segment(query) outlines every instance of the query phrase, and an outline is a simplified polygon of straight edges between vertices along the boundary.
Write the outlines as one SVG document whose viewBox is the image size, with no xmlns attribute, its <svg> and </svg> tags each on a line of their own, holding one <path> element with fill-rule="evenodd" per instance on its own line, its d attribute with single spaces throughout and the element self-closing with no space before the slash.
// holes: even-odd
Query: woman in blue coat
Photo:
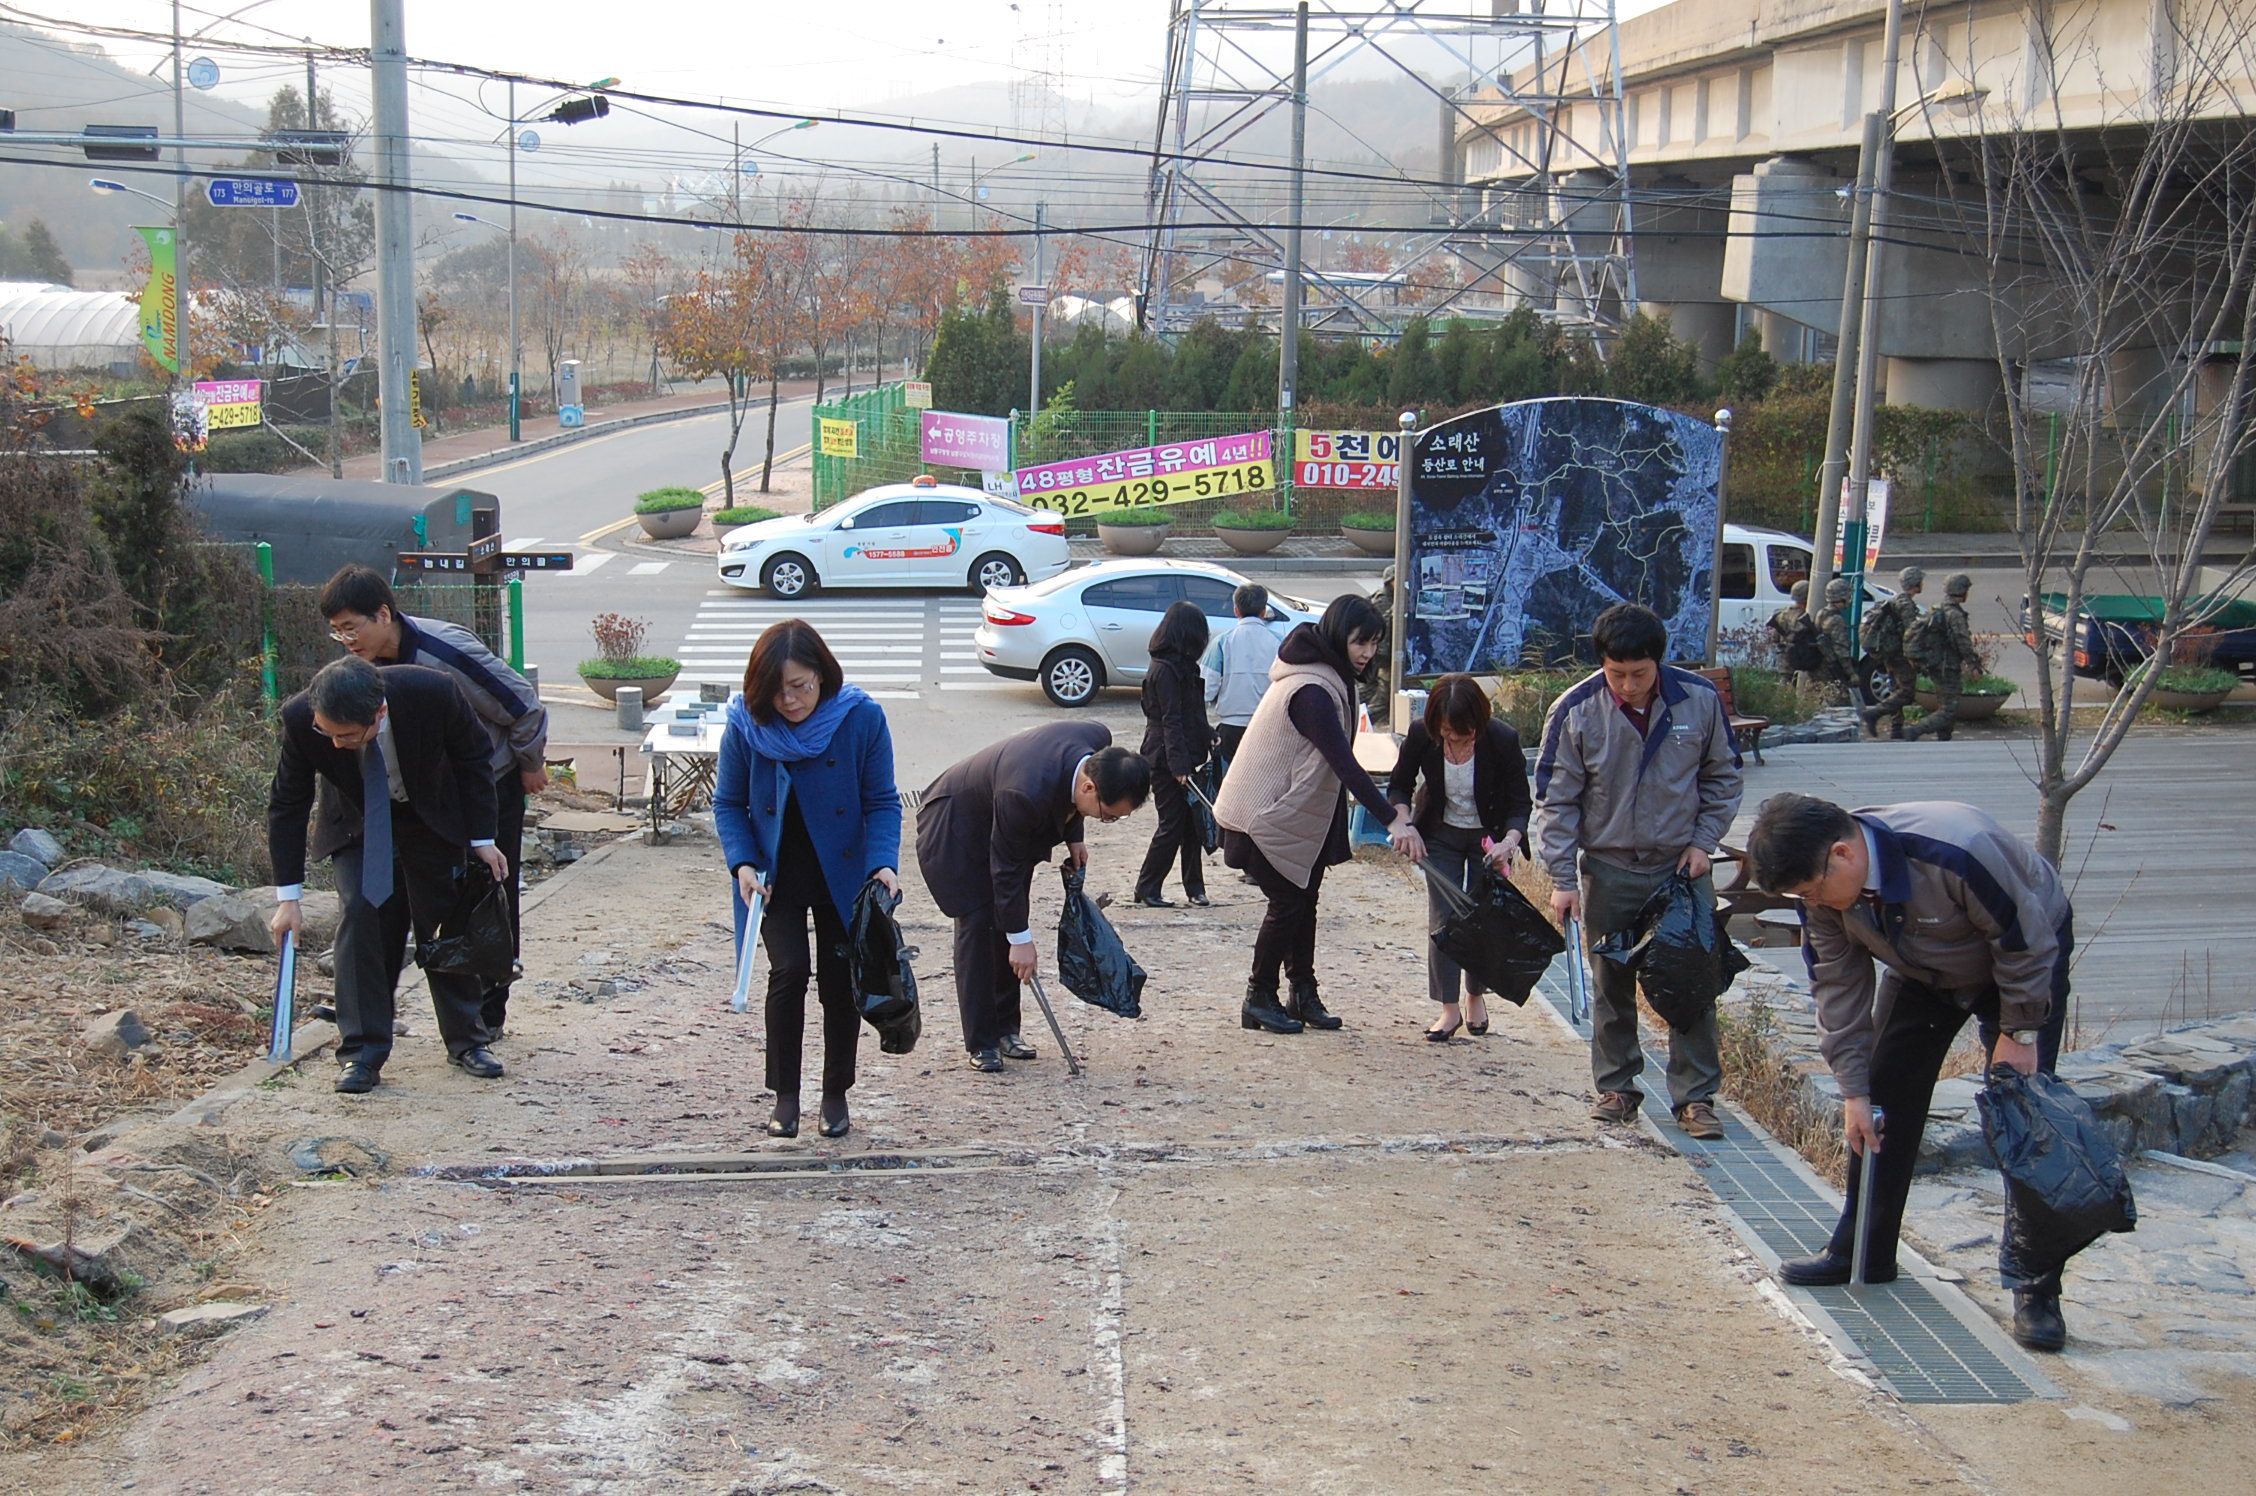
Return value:
<svg viewBox="0 0 2256 1496">
<path fill-rule="evenodd" d="M 732 875 L 736 935 L 740 958 L 749 899 L 766 898 L 760 932 L 769 962 L 766 995 L 766 1085 L 777 1095 L 768 1135 L 797 1136 L 805 998 L 811 971 L 823 1014 L 822 1135 L 842 1137 L 851 1127 L 845 1094 L 854 1083 L 859 1017 L 848 969 L 847 926 L 853 900 L 872 878 L 897 896 L 901 814 L 889 729 L 883 710 L 859 688 L 845 683 L 837 660 L 812 625 L 793 618 L 768 627 L 752 648 L 741 696 L 732 701 L 719 757 L 714 801 L 717 828 Z M 807 927 L 811 913 L 817 943 L 810 967 Z"/>
</svg>

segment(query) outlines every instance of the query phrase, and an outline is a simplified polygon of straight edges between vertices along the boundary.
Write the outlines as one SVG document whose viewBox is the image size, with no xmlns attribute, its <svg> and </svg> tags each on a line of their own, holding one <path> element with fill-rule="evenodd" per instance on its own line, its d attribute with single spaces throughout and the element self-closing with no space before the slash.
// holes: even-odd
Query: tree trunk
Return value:
<svg viewBox="0 0 2256 1496">
<path fill-rule="evenodd" d="M 766 445 L 761 477 L 760 490 L 763 494 L 770 492 L 770 484 L 775 452 L 775 435 L 780 385 L 778 375 L 771 372 L 766 433 Z"/>
<path fill-rule="evenodd" d="M 729 423 L 729 437 L 721 457 L 724 508 L 734 508 L 733 483 L 733 454 L 737 447 L 742 424 L 749 411 L 749 380 L 731 374 L 727 380 Z"/>
<path fill-rule="evenodd" d="M 2068 797 L 2058 786 L 2047 786 L 2041 793 L 2035 836 L 2036 850 L 2057 869 L 2061 866 L 2065 849 L 2066 816 Z"/>
</svg>

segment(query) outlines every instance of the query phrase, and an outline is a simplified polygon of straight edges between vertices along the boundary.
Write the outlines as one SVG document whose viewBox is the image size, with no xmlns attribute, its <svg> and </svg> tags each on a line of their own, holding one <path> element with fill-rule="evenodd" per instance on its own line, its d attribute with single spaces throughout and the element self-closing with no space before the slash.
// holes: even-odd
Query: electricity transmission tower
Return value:
<svg viewBox="0 0 2256 1496">
<path fill-rule="evenodd" d="M 1628 170 L 1614 0 L 1322 0 L 1173 0 L 1147 196 L 1150 224 L 1140 290 L 1142 325 L 1158 334 L 1178 333 L 1203 314 L 1238 323 L 1280 323 L 1278 303 L 1301 302 L 1300 327 L 1386 337 L 1413 314 L 1491 316 L 1523 303 L 1571 325 L 1605 328 L 1636 308 Z M 1330 76 L 1405 76 L 1432 98 L 1439 168 L 1407 174 L 1370 155 L 1304 179 L 1304 155 L 1275 149 L 1277 110 L 1294 115 L 1294 145 L 1301 145 L 1310 88 Z M 1326 249 L 1334 228 L 1353 222 L 1359 234 L 1386 230 L 1393 263 L 1383 271 L 1339 266 Z M 1293 268 L 1294 240 L 1316 233 L 1315 261 Z M 1273 296 L 1286 280 L 1297 281 L 1301 295 Z M 1486 186 L 1466 187 L 1467 167 Z M 1431 79 L 1437 64 L 1454 82 Z"/>
</svg>

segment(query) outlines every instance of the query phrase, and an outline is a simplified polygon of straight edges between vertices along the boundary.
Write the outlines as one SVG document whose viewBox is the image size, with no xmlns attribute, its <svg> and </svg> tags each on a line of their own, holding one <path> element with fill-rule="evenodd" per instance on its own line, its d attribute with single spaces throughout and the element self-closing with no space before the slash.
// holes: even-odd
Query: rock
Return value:
<svg viewBox="0 0 2256 1496">
<path fill-rule="evenodd" d="M 67 854 L 60 842 L 49 832 L 38 828 L 23 828 L 9 843 L 10 850 L 35 860 L 51 869 L 66 861 Z"/>
<path fill-rule="evenodd" d="M 77 905 L 36 891 L 26 894 L 19 910 L 26 924 L 32 928 L 44 931 L 53 931 L 65 927 L 78 917 Z"/>
<path fill-rule="evenodd" d="M 136 938 L 145 941 L 162 940 L 166 938 L 168 933 L 166 927 L 147 919 L 134 919 L 126 922 L 124 931 Z"/>
<path fill-rule="evenodd" d="M 271 954 L 278 948 L 268 924 L 272 904 L 259 905 L 239 895 L 223 894 L 201 900 L 189 906 L 185 916 L 185 933 L 190 942 L 231 951 Z"/>
<path fill-rule="evenodd" d="M 136 1013 L 131 1008 L 104 1014 L 88 1022 L 81 1034 L 81 1045 L 120 1062 L 150 1041 L 148 1032 Z"/>
<path fill-rule="evenodd" d="M 73 1278 L 104 1299 L 118 1298 L 138 1284 L 130 1275 L 122 1274 L 114 1256 L 134 1228 L 130 1217 L 118 1217 L 108 1222 L 75 1232 L 67 1239 L 45 1244 L 12 1235 L 3 1238 L 17 1251 Z"/>
<path fill-rule="evenodd" d="M 0 851 L 0 890 L 12 888 L 30 890 L 38 888 L 48 876 L 47 865 L 32 857 L 16 851 Z"/>
<path fill-rule="evenodd" d="M 37 1145 L 43 1148 L 60 1148 L 68 1145 L 69 1139 L 62 1133 L 52 1128 L 42 1129 Z"/>
<path fill-rule="evenodd" d="M 169 938 L 179 938 L 184 932 L 185 922 L 180 911 L 164 906 L 159 906 L 147 912 L 146 922 L 155 925 Z"/>
<path fill-rule="evenodd" d="M 184 910 L 202 899 L 228 894 L 233 891 L 229 886 L 208 878 L 151 870 L 138 875 L 150 884 L 158 900 L 175 908 Z"/>
<path fill-rule="evenodd" d="M 146 877 L 99 864 L 90 864 L 53 873 L 40 882 L 38 891 L 114 915 L 135 915 L 158 900 L 156 890 Z"/>
<path fill-rule="evenodd" d="M 304 890 L 301 902 L 302 927 L 298 942 L 300 951 L 323 950 L 333 945 L 342 912 L 341 897 L 333 891 L 321 890 Z M 236 896 L 261 910 L 263 919 L 276 903 L 276 887 L 268 885 L 244 890 Z"/>
<path fill-rule="evenodd" d="M 159 1322 L 165 1329 L 177 1331 L 201 1325 L 224 1324 L 248 1320 L 264 1315 L 268 1306 L 244 1302 L 214 1301 L 167 1312 L 159 1317 Z"/>
</svg>

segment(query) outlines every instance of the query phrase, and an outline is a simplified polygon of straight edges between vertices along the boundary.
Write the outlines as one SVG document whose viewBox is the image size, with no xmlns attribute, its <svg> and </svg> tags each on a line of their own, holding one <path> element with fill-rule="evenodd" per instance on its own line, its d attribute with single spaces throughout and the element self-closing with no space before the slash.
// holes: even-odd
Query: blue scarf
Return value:
<svg viewBox="0 0 2256 1496">
<path fill-rule="evenodd" d="M 845 683 L 837 694 L 822 702 L 805 721 L 793 725 L 779 716 L 764 725 L 752 716 L 740 694 L 731 701 L 730 716 L 744 729 L 754 754 L 782 765 L 805 761 L 823 753 L 848 715 L 856 706 L 871 699 L 860 687 Z"/>
</svg>

